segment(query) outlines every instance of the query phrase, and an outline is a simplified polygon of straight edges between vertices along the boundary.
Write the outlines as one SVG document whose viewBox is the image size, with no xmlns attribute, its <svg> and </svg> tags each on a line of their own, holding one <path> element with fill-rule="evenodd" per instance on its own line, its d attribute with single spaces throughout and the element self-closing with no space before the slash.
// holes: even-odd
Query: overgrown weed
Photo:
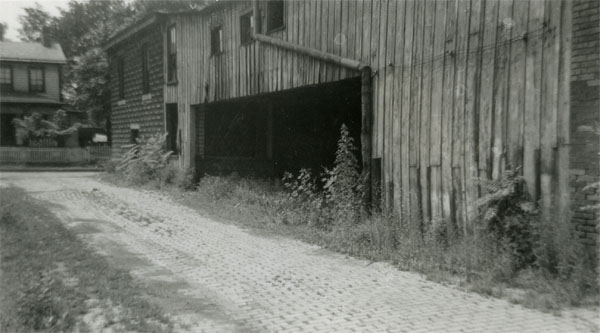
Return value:
<svg viewBox="0 0 600 333">
<path fill-rule="evenodd" d="M 367 214 L 361 200 L 363 193 L 360 171 L 355 156 L 356 148 L 344 125 L 341 129 L 334 167 L 315 175 L 314 171 L 303 169 L 296 175 L 286 173 L 282 181 L 240 178 L 236 173 L 226 177 L 204 176 L 193 191 L 187 193 L 182 199 L 184 204 L 239 223 L 312 242 L 343 253 L 378 261 L 390 261 L 401 269 L 420 272 L 437 281 L 451 281 L 477 292 L 498 297 L 508 297 L 510 301 L 545 310 L 555 310 L 563 306 L 580 305 L 598 305 L 598 276 L 593 257 L 580 244 L 571 225 L 542 214 L 524 191 L 525 185 L 518 169 L 509 170 L 497 180 L 479 180 L 485 194 L 475 203 L 480 214 L 467 229 L 458 229 L 454 222 L 438 218 L 428 221 L 408 214 L 418 210 L 401 207 L 399 212 L 391 212 L 381 209 Z M 508 291 L 520 287 L 527 292 Z"/>
<path fill-rule="evenodd" d="M 119 159 L 106 161 L 103 166 L 106 172 L 124 180 L 130 185 L 147 186 L 157 188 L 176 187 L 183 190 L 193 190 L 195 187 L 195 173 L 193 169 L 183 169 L 178 166 L 176 161 L 171 158 L 172 152 L 165 149 L 167 133 L 152 136 L 146 139 L 144 138 L 138 139 L 137 144 L 132 145 L 126 153 Z"/>
</svg>

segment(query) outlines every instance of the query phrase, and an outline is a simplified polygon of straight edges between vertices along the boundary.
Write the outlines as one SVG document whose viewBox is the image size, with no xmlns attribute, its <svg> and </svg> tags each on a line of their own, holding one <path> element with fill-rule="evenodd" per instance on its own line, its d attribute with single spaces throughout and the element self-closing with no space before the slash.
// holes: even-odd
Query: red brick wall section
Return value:
<svg viewBox="0 0 600 333">
<path fill-rule="evenodd" d="M 573 6 L 573 34 L 571 82 L 571 138 L 570 177 L 573 220 L 584 244 L 595 246 L 599 235 L 599 214 L 592 211 L 584 211 L 580 207 L 594 204 L 599 201 L 600 194 L 598 190 L 582 190 L 587 185 L 599 181 L 600 171 L 600 136 L 593 132 L 593 128 L 600 126 L 600 1 L 574 1 Z"/>
<path fill-rule="evenodd" d="M 152 27 L 147 31 L 137 35 L 117 46 L 109 53 L 111 64 L 110 74 L 112 118 L 112 133 L 113 147 L 117 148 L 130 143 L 130 125 L 135 124 L 140 125 L 140 136 L 148 137 L 156 133 L 161 133 L 165 131 L 164 104 L 163 86 L 164 82 L 162 39 L 162 34 L 159 27 Z M 145 43 L 148 45 L 150 62 L 150 94 L 142 94 L 142 71 L 141 48 Z M 117 59 L 124 56 L 124 80 L 125 84 L 124 99 L 119 98 L 119 85 L 117 65 Z"/>
</svg>

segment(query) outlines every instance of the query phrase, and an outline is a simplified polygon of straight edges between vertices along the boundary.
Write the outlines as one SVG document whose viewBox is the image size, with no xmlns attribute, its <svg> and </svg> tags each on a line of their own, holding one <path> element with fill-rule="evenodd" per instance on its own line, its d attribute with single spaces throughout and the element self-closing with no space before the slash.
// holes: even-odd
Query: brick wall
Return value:
<svg viewBox="0 0 600 333">
<path fill-rule="evenodd" d="M 140 126 L 140 136 L 147 137 L 165 130 L 164 98 L 163 91 L 164 78 L 163 63 L 163 43 L 162 34 L 158 26 L 148 28 L 145 32 L 139 33 L 112 49 L 109 54 L 111 62 L 110 73 L 112 119 L 112 133 L 113 147 L 117 148 L 130 143 L 130 126 L 136 124 Z M 150 91 L 147 95 L 142 93 L 142 71 L 141 48 L 144 43 L 148 45 L 150 64 L 150 73 L 149 77 Z M 124 57 L 124 99 L 119 98 L 118 57 Z"/>
<path fill-rule="evenodd" d="M 583 191 L 584 186 L 599 181 L 600 171 L 600 154 L 600 137 L 593 132 L 594 125 L 600 126 L 600 2 L 594 1 L 574 1 L 573 6 L 573 34 L 571 82 L 571 151 L 570 164 L 571 172 L 570 177 L 573 220 L 583 242 L 588 245 L 595 246 L 599 235 L 598 224 L 598 214 L 592 211 L 581 211 L 582 206 L 598 203 L 600 194 L 596 189 Z"/>
</svg>

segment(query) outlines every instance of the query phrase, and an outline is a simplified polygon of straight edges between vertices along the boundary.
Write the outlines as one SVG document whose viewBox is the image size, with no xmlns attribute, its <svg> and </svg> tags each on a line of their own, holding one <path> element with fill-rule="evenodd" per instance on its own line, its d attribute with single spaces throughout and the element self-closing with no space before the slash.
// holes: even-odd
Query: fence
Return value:
<svg viewBox="0 0 600 333">
<path fill-rule="evenodd" d="M 99 161 L 109 159 L 111 155 L 111 147 L 105 146 L 93 146 L 95 147 L 77 148 L 43 148 L 21 147 L 0 147 L 0 163 L 90 163 Z"/>
</svg>

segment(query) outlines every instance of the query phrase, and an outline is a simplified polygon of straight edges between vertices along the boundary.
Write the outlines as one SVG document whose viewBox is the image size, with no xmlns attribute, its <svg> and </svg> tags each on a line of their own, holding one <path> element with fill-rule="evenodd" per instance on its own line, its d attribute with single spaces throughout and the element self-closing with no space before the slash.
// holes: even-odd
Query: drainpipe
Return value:
<svg viewBox="0 0 600 333">
<path fill-rule="evenodd" d="M 305 55 L 343 67 L 358 71 L 361 73 L 361 143 L 362 165 L 362 179 L 365 192 L 363 200 L 365 207 L 371 208 L 371 203 L 376 205 L 379 203 L 372 203 L 373 191 L 377 185 L 372 176 L 372 125 L 373 119 L 372 112 L 372 72 L 369 66 L 357 60 L 341 57 L 337 55 L 302 46 L 261 34 L 260 33 L 260 15 L 259 11 L 258 0 L 254 0 L 253 6 L 255 22 L 253 33 L 253 38 L 259 42 L 264 43 Z"/>
</svg>

